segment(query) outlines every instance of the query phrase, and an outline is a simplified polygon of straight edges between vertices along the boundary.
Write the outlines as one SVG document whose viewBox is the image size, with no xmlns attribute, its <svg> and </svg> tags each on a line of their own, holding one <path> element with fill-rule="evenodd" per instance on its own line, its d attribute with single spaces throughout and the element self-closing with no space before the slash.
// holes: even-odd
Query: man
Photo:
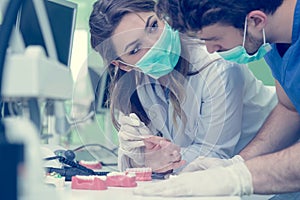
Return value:
<svg viewBox="0 0 300 200">
<path fill-rule="evenodd" d="M 200 0 L 158 0 L 157 11 L 160 16 L 166 18 L 175 29 L 198 37 L 206 42 L 207 49 L 210 53 L 217 52 L 226 59 L 240 63 L 247 63 L 264 57 L 271 69 L 276 82 L 276 90 L 279 102 L 256 137 L 236 156 L 228 160 L 222 160 L 214 158 L 198 158 L 185 169 L 185 171 L 196 171 L 181 174 L 177 177 L 149 187 L 137 190 L 136 194 L 151 195 L 173 196 L 198 195 L 202 196 L 219 195 L 238 195 L 286 193 L 300 191 L 300 146 L 298 142 L 300 135 L 300 11 L 300 1 L 294 0 Z M 293 199 L 300 198 L 299 194 L 295 193 Z"/>
</svg>

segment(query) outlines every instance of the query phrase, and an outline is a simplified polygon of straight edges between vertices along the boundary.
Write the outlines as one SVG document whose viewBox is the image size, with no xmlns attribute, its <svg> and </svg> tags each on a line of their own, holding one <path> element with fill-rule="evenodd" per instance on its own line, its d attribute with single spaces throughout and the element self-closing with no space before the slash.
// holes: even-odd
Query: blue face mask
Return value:
<svg viewBox="0 0 300 200">
<path fill-rule="evenodd" d="M 122 61 L 119 61 L 129 66 L 136 67 L 143 71 L 146 74 L 156 79 L 157 79 L 171 72 L 174 68 L 178 62 L 181 51 L 181 46 L 180 39 L 178 31 L 174 31 L 166 22 L 164 28 L 164 29 L 159 38 L 155 43 L 143 57 L 134 65 L 129 64 Z"/>
<path fill-rule="evenodd" d="M 244 46 L 246 37 L 247 27 L 247 19 L 246 17 L 245 23 L 243 41 L 243 46 L 238 46 L 234 48 L 227 51 L 219 52 L 217 53 L 226 60 L 234 62 L 241 64 L 245 64 L 254 61 L 259 60 L 265 56 L 272 48 L 270 44 L 266 42 L 264 28 L 263 31 L 263 45 L 261 46 L 260 47 L 255 54 L 251 55 L 248 54 Z"/>
</svg>

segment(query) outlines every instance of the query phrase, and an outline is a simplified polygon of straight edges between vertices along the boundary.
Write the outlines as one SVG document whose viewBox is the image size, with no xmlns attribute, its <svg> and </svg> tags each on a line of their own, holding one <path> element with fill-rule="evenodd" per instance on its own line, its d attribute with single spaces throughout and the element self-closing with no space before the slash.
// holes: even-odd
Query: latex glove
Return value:
<svg viewBox="0 0 300 200">
<path fill-rule="evenodd" d="M 151 131 L 145 125 L 143 122 L 141 122 L 137 115 L 133 113 L 132 113 L 128 116 L 124 115 L 120 116 L 119 121 L 119 122 L 121 126 L 118 135 L 120 148 L 121 148 L 126 151 L 130 151 L 136 148 L 145 146 L 143 139 L 152 136 Z"/>
<path fill-rule="evenodd" d="M 244 162 L 244 160 L 240 155 L 236 155 L 230 159 L 225 159 L 209 157 L 205 157 L 201 156 L 196 159 L 186 166 L 181 172 L 189 172 L 201 170 L 205 170 L 207 169 L 216 167 L 221 166 L 225 167 L 239 162 Z"/>
<path fill-rule="evenodd" d="M 185 161 L 181 160 L 181 155 L 180 150 L 181 150 L 179 146 L 169 141 L 164 138 L 156 136 L 154 136 L 143 140 L 146 146 L 145 147 L 145 166 L 148 167 L 152 168 L 153 173 L 154 172 L 161 173 L 167 172 L 171 170 L 176 169 L 184 165 Z"/>
<path fill-rule="evenodd" d="M 150 130 L 145 125 L 143 122 L 141 122 L 137 115 L 132 112 L 129 116 L 121 115 L 119 119 L 119 122 L 121 126 L 118 134 L 119 136 L 119 152 L 120 152 L 130 158 L 125 158 L 131 167 L 138 167 L 140 166 L 151 167 L 154 172 L 162 173 L 170 170 L 178 168 L 185 164 L 185 161 L 181 161 L 180 147 L 172 143 L 166 139 L 158 136 L 153 136 Z"/>
<path fill-rule="evenodd" d="M 124 170 L 129 167 L 140 167 L 144 166 L 144 148 L 145 144 L 142 139 L 152 136 L 151 131 L 147 128 L 143 122 L 141 122 L 137 115 L 132 112 L 129 116 L 121 115 L 119 116 L 120 129 L 118 133 L 119 145 L 119 151 L 118 164 L 121 170 Z"/>
<path fill-rule="evenodd" d="M 188 196 L 230 196 L 237 195 L 239 196 L 252 194 L 253 192 L 252 178 L 250 172 L 244 162 L 240 162 L 226 167 L 218 167 L 211 169 L 201 171 L 184 173 L 177 176 L 164 181 L 159 182 L 155 182 L 149 185 L 142 187 L 137 188 L 134 192 L 134 194 L 148 196 L 167 196 L 171 197 Z"/>
</svg>

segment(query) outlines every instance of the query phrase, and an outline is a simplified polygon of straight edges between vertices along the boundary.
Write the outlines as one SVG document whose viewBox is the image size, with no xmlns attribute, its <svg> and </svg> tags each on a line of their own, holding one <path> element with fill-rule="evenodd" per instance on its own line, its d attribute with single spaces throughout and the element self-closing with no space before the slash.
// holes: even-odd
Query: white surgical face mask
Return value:
<svg viewBox="0 0 300 200">
<path fill-rule="evenodd" d="M 248 54 L 244 46 L 245 44 L 246 35 L 247 29 L 247 17 L 246 17 L 244 30 L 243 41 L 243 46 L 238 46 L 227 51 L 219 52 L 217 53 L 226 60 L 234 62 L 241 64 L 245 64 L 254 61 L 259 60 L 265 56 L 267 52 L 269 52 L 272 48 L 270 44 L 268 43 L 266 43 L 265 33 L 264 29 L 262 30 L 263 36 L 263 45 L 260 46 L 260 47 L 255 54 L 251 55 Z"/>
</svg>

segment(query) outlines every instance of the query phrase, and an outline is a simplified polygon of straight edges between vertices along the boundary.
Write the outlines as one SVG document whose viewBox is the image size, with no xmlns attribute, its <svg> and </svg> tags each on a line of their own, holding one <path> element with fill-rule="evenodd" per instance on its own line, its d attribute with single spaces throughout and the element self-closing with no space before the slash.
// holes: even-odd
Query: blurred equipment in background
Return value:
<svg viewBox="0 0 300 200">
<path fill-rule="evenodd" d="M 56 194 L 43 185 L 43 177 L 42 158 L 40 154 L 40 138 L 43 134 L 54 136 L 58 134 L 68 134 L 70 123 L 69 125 L 66 115 L 64 102 L 72 98 L 73 84 L 72 74 L 69 67 L 73 36 L 75 24 L 77 5 L 65 0 L 15 0 L 13 1 L 1 1 L 1 9 L 4 9 L 3 20 L 0 29 L 0 89 L 2 110 L 1 114 L 0 145 L 1 149 L 10 146 L 20 145 L 25 147 L 18 151 L 15 155 L 11 155 L 12 151 L 7 148 L 9 152 L 1 152 L 1 158 L 3 153 L 19 158 L 18 153 L 24 152 L 24 159 L 19 159 L 11 165 L 19 165 L 24 160 L 22 167 L 22 173 L 18 173 L 20 166 L 15 166 L 16 171 L 16 194 L 12 191 L 1 191 L 1 195 L 10 199 L 57 199 Z M 4 180 L 9 180 L 12 174 L 4 172 Z M 16 158 L 10 158 L 11 161 Z"/>
<path fill-rule="evenodd" d="M 107 111 L 108 108 L 109 110 L 108 96 L 109 92 L 110 76 L 106 70 L 103 70 L 99 73 L 94 69 L 91 67 L 89 67 L 88 70 L 91 82 L 93 88 L 94 96 L 95 99 L 91 107 L 91 110 L 94 110 L 95 113 L 102 114 Z"/>
</svg>

